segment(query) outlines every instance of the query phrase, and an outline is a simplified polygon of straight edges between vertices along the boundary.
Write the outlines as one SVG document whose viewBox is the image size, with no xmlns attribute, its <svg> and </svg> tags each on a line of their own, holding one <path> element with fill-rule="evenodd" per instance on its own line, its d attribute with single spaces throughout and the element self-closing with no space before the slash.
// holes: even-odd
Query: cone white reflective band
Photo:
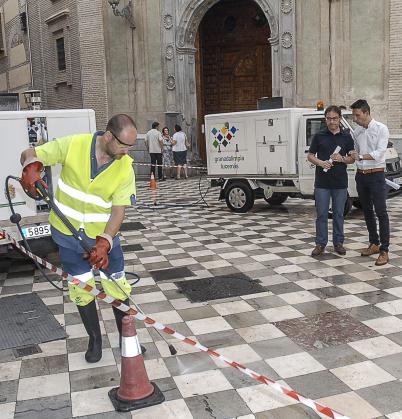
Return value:
<svg viewBox="0 0 402 419">
<path fill-rule="evenodd" d="M 98 196 L 86 193 L 72 187 L 63 182 L 61 178 L 59 178 L 58 185 L 61 191 L 74 198 L 83 202 L 93 204 L 105 208 L 112 208 L 112 202 L 107 202 Z"/>
<path fill-rule="evenodd" d="M 61 212 L 62 212 L 68 217 L 80 222 L 108 222 L 109 218 L 110 218 L 110 214 L 106 214 L 88 213 L 84 214 L 78 211 L 77 211 L 70 207 L 61 203 L 54 198 L 54 203 L 57 205 Z"/>
<path fill-rule="evenodd" d="M 121 356 L 124 357 L 134 357 L 139 355 L 142 353 L 137 334 L 136 336 L 126 337 L 122 336 L 122 343 Z"/>
</svg>

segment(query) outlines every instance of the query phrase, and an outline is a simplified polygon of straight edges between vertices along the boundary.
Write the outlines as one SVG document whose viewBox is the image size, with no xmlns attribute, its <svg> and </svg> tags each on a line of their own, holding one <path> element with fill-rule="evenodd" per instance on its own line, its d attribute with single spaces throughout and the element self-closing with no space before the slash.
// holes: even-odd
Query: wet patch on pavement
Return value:
<svg viewBox="0 0 402 419">
<path fill-rule="evenodd" d="M 196 279 L 194 280 L 178 282 L 175 283 L 184 295 L 192 302 L 202 302 L 212 300 L 234 297 L 251 294 L 266 292 L 268 290 L 244 274 L 239 273 L 235 275 L 219 276 L 211 278 Z"/>
</svg>

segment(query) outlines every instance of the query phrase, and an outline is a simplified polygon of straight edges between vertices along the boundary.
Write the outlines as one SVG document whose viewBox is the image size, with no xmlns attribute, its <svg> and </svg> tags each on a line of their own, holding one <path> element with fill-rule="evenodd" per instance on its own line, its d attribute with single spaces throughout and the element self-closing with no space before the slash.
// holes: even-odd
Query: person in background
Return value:
<svg viewBox="0 0 402 419">
<path fill-rule="evenodd" d="M 159 130 L 159 122 L 152 122 L 152 128 L 147 132 L 145 140 L 145 144 L 149 152 L 151 161 L 151 174 L 154 174 L 156 180 L 156 165 L 158 168 L 158 180 L 163 181 L 162 153 L 163 149 L 163 141 L 162 136 Z"/>
<path fill-rule="evenodd" d="M 187 166 L 187 139 L 186 135 L 182 130 L 181 126 L 176 124 L 174 128 L 175 132 L 172 141 L 173 147 L 172 147 L 175 165 L 177 165 L 177 174 L 176 178 L 180 180 L 181 173 L 181 169 L 184 169 L 185 178 L 188 179 Z"/>
<path fill-rule="evenodd" d="M 328 106 L 324 112 L 327 128 L 319 132 L 313 137 L 308 154 L 307 159 L 316 166 L 315 185 L 315 200 L 317 216 L 316 221 L 316 245 L 312 252 L 312 256 L 317 256 L 323 254 L 328 241 L 328 213 L 330 206 L 330 201 L 332 201 L 333 222 L 333 238 L 334 250 L 341 255 L 345 255 L 346 251 L 343 245 L 344 241 L 344 210 L 347 197 L 348 178 L 346 169 L 347 165 L 353 163 L 354 159 L 347 154 L 354 149 L 353 140 L 349 133 L 341 129 L 341 120 L 342 116 L 340 107 L 334 106 Z M 337 146 L 341 147 L 338 153 L 334 153 Z"/>
<path fill-rule="evenodd" d="M 171 136 L 169 135 L 169 131 L 168 127 L 164 127 L 162 130 L 163 146 L 163 155 L 164 175 L 165 179 L 167 174 L 172 178 L 174 178 L 174 174 L 173 170 L 174 163 L 172 147 L 173 145 Z"/>
<path fill-rule="evenodd" d="M 361 256 L 369 256 L 375 254 L 379 254 L 375 265 L 380 266 L 385 265 L 389 260 L 388 252 L 389 248 L 390 234 L 389 219 L 386 206 L 387 189 L 385 181 L 385 154 L 387 149 L 389 137 L 389 132 L 387 126 L 373 119 L 370 114 L 370 107 L 365 99 L 359 99 L 351 105 L 354 122 L 360 126 L 354 130 L 355 140 L 355 150 L 351 155 L 356 162 L 357 167 L 356 180 L 356 185 L 360 203 L 361 203 L 369 236 L 369 247 L 361 252 Z M 377 230 L 376 215 L 379 222 L 379 235 Z"/>
</svg>

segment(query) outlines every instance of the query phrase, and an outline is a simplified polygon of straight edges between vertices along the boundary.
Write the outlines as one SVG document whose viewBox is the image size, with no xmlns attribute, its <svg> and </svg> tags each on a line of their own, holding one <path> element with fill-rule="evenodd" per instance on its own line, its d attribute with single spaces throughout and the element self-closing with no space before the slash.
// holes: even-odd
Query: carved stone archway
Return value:
<svg viewBox="0 0 402 419">
<path fill-rule="evenodd" d="M 165 31 L 164 41 L 166 50 L 165 54 L 166 64 L 165 70 L 167 94 L 167 112 L 181 115 L 188 133 L 192 139 L 194 148 L 196 148 L 196 124 L 197 110 L 195 70 L 195 39 L 200 24 L 207 11 L 221 0 L 189 0 L 181 7 L 177 7 L 177 0 L 164 0 L 165 5 L 162 20 Z M 285 106 L 293 105 L 295 96 L 295 54 L 293 42 L 295 38 L 295 15 L 294 0 L 254 0 L 259 6 L 267 18 L 270 28 L 271 35 L 267 42 L 271 45 L 272 79 L 272 96 L 283 96 Z"/>
</svg>

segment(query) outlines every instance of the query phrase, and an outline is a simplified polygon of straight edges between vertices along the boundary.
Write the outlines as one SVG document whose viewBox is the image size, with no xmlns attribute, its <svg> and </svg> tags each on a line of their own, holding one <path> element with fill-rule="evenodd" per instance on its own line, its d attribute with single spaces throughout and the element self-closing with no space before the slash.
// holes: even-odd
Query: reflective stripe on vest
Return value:
<svg viewBox="0 0 402 419">
<path fill-rule="evenodd" d="M 103 223 L 107 223 L 110 217 L 110 214 L 85 213 L 85 214 L 75 210 L 65 205 L 54 199 L 55 203 L 64 215 L 77 221 L 81 223 L 86 223 L 90 222 L 95 223 L 101 222 Z"/>
<path fill-rule="evenodd" d="M 59 177 L 58 184 L 60 190 L 70 196 L 83 202 L 88 203 L 102 207 L 107 209 L 112 207 L 112 202 L 107 202 L 98 196 L 86 193 L 79 190 L 68 185 Z"/>
</svg>

